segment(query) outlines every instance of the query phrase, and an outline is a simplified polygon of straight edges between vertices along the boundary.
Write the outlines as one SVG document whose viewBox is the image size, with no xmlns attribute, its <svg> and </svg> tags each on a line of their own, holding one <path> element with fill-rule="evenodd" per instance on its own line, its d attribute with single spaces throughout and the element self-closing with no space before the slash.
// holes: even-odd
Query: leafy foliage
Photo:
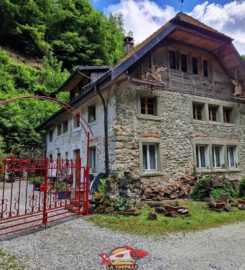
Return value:
<svg viewBox="0 0 245 270">
<path fill-rule="evenodd" d="M 239 187 L 239 196 L 241 197 L 245 197 L 245 178 L 244 176 L 241 180 Z"/>
<path fill-rule="evenodd" d="M 100 179 L 100 183 L 98 187 L 98 193 L 105 195 L 107 191 L 108 181 L 108 179 L 106 178 L 104 179 Z"/>
<path fill-rule="evenodd" d="M 118 211 L 122 211 L 130 209 L 132 207 L 132 203 L 130 198 L 128 198 L 119 196 L 114 199 L 113 204 L 114 210 Z"/>
<path fill-rule="evenodd" d="M 203 200 L 206 198 L 212 198 L 216 200 L 218 200 L 227 198 L 234 198 L 238 197 L 239 193 L 239 188 L 224 177 L 222 178 L 224 179 L 217 179 L 213 176 L 208 175 L 203 177 L 195 184 L 193 192 L 192 197 L 195 200 Z"/>
<path fill-rule="evenodd" d="M 212 176 L 205 176 L 198 180 L 197 182 L 194 187 L 194 188 L 193 192 L 192 197 L 194 200 L 203 200 L 205 198 L 210 197 L 210 193 L 213 186 Z"/>
<path fill-rule="evenodd" d="M 38 57 L 48 56 L 53 51 L 55 56 L 64 63 L 64 66 L 70 70 L 76 65 L 88 65 L 93 64 L 97 65 L 104 64 L 112 64 L 119 60 L 123 54 L 123 39 L 124 35 L 122 27 L 122 19 L 121 15 L 105 17 L 102 13 L 96 11 L 88 0 L 39 0 L 35 1 L 31 0 L 2 0 L 0 3 L 0 14 L 1 18 L 0 31 L 0 44 L 9 46 L 27 55 Z"/>
<path fill-rule="evenodd" d="M 36 94 L 49 95 L 57 91 L 57 87 L 61 85 L 64 80 L 68 77 L 68 71 L 61 71 L 61 63 L 58 62 L 53 55 L 44 59 L 44 65 L 45 69 L 40 69 L 28 66 L 22 63 L 18 63 L 9 57 L 6 51 L 0 48 L 0 100 L 4 100 L 16 97 L 32 95 Z M 40 149 L 42 145 L 42 139 L 40 134 L 34 129 L 53 113 L 58 110 L 59 107 L 50 103 L 33 99 L 28 100 L 16 101 L 0 107 L 0 135 L 3 139 L 0 148 L 4 152 L 9 153 L 11 149 L 16 148 L 17 154 L 27 147 L 31 148 Z"/>
</svg>

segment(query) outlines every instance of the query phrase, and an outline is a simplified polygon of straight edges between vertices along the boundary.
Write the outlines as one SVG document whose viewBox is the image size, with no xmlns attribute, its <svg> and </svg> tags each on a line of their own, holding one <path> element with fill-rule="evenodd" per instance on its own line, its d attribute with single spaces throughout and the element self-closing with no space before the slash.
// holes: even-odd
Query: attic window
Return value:
<svg viewBox="0 0 245 270">
<path fill-rule="evenodd" d="M 176 55 L 174 51 L 169 51 L 169 65 L 171 69 L 176 69 Z"/>
<path fill-rule="evenodd" d="M 157 102 L 156 97 L 141 97 L 140 101 L 141 107 L 140 106 L 141 112 L 141 114 L 153 115 L 157 115 Z"/>
<path fill-rule="evenodd" d="M 180 56 L 181 66 L 181 71 L 183 72 L 187 72 L 187 56 L 185 54 L 181 54 Z"/>
<path fill-rule="evenodd" d="M 198 58 L 197 57 L 193 57 L 192 60 L 192 68 L 193 74 L 198 74 Z"/>
<path fill-rule="evenodd" d="M 208 77 L 208 62 L 205 60 L 203 60 L 203 75 L 204 77 Z"/>
</svg>

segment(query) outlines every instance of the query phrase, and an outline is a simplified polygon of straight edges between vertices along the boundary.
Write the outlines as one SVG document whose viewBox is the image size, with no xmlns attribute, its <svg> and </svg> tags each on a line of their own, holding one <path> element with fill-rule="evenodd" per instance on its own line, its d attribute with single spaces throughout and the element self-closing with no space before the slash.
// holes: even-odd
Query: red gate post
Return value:
<svg viewBox="0 0 245 270">
<path fill-rule="evenodd" d="M 88 132 L 87 137 L 87 160 L 85 169 L 84 174 L 84 196 L 83 209 L 83 213 L 84 215 L 88 215 L 89 213 L 89 157 L 90 159 L 89 155 L 90 139 L 90 132 Z"/>
<path fill-rule="evenodd" d="M 46 229 L 47 219 L 47 214 L 48 216 L 47 211 L 47 187 L 48 173 L 49 165 L 48 158 L 47 158 L 43 161 L 45 161 L 45 174 L 44 181 L 45 181 L 42 191 L 44 192 L 43 197 L 44 195 L 43 200 L 43 223 L 45 226 Z"/>
</svg>

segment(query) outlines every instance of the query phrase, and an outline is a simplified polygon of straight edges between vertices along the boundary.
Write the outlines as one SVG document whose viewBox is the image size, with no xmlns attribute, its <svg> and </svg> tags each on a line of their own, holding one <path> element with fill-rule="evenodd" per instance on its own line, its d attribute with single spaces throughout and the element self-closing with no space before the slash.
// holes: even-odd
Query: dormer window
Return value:
<svg viewBox="0 0 245 270">
<path fill-rule="evenodd" d="M 176 55 L 174 51 L 169 51 L 169 65 L 171 69 L 176 69 Z"/>
<path fill-rule="evenodd" d="M 180 56 L 181 68 L 182 73 L 183 72 L 187 72 L 187 56 L 185 54 L 181 54 Z"/>
<path fill-rule="evenodd" d="M 205 60 L 203 60 L 203 75 L 204 77 L 208 77 L 208 62 Z"/>
<path fill-rule="evenodd" d="M 198 74 L 198 58 L 196 57 L 192 57 L 192 70 L 193 74 Z"/>
</svg>

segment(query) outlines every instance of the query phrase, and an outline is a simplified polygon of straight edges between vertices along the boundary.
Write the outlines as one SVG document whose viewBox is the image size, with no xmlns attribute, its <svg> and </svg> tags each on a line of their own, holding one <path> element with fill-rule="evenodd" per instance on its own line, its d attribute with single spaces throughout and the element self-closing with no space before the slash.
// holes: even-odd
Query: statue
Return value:
<svg viewBox="0 0 245 270">
<path fill-rule="evenodd" d="M 241 85 L 238 80 L 235 80 L 231 79 L 231 81 L 235 87 L 235 91 L 234 91 L 233 95 L 236 97 L 240 96 L 244 94 L 244 92 Z"/>
<path fill-rule="evenodd" d="M 161 76 L 161 72 L 165 72 L 167 69 L 167 67 L 159 67 L 158 65 L 154 65 L 151 69 L 150 71 L 149 71 L 144 75 L 142 77 L 143 80 L 152 81 L 158 81 L 162 83 L 165 83 L 162 80 Z"/>
</svg>

